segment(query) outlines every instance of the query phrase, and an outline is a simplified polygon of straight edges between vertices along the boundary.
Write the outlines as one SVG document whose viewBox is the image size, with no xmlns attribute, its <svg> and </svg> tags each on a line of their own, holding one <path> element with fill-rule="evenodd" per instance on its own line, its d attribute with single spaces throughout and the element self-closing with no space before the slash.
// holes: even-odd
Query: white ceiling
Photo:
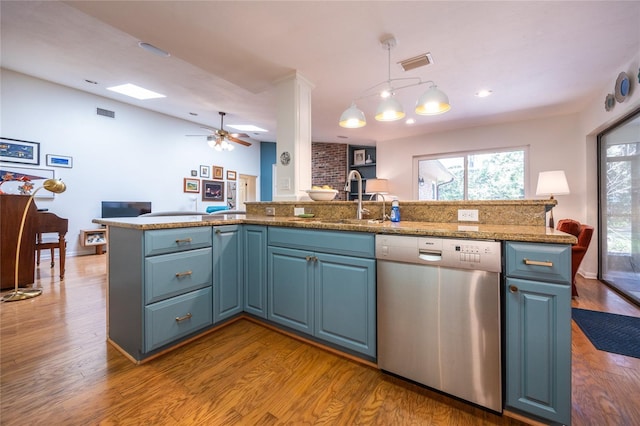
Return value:
<svg viewBox="0 0 640 426">
<path fill-rule="evenodd" d="M 268 134 L 252 135 L 256 140 L 276 141 L 276 112 L 274 82 L 297 71 L 315 85 L 312 95 L 312 132 L 314 141 L 357 143 L 369 143 L 448 129 L 582 111 L 590 102 L 602 102 L 595 97 L 609 84 L 612 92 L 620 68 L 640 51 L 640 2 L 632 1 L 286 1 L 1 1 L 1 67 L 217 128 L 220 110 L 228 112 L 224 124 L 253 124 L 269 130 Z M 410 126 L 403 122 L 379 123 L 372 118 L 377 102 L 370 98 L 357 103 L 367 116 L 368 125 L 360 129 L 342 129 L 337 124 L 339 116 L 364 89 L 387 79 L 387 54 L 378 41 L 385 35 L 393 34 L 399 43 L 391 52 L 391 78 L 415 76 L 434 81 L 449 97 L 453 109 L 440 116 L 418 116 L 413 113 L 414 102 L 426 86 L 401 91 L 397 94 L 409 117 L 418 121 Z M 164 99 L 136 101 L 106 90 L 110 86 L 130 82 L 167 95 Z M 435 64 L 404 73 L 395 63 L 431 51 Z M 169 58 L 160 58 L 138 47 L 138 40 L 150 43 L 171 53 Z M 492 97 L 481 99 L 473 95 L 481 88 L 493 89 Z"/>
</svg>

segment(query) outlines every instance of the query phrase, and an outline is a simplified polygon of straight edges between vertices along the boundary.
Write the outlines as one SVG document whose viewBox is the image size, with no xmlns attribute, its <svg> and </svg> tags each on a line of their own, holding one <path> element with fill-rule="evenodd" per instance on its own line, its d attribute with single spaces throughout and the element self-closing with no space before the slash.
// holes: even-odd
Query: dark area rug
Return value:
<svg viewBox="0 0 640 426">
<path fill-rule="evenodd" d="M 640 318 L 602 312 L 573 308 L 572 313 L 573 319 L 597 349 L 609 352 L 637 358 L 640 358 Z"/>
</svg>

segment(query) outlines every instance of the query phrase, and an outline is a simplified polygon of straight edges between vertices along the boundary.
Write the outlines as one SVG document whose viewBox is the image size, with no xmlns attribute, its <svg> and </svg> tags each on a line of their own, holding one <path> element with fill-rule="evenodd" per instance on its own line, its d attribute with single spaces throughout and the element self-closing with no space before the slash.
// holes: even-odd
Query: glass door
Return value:
<svg viewBox="0 0 640 426">
<path fill-rule="evenodd" d="M 640 305 L 640 109 L 629 117 L 598 136 L 599 190 L 599 278 Z"/>
</svg>

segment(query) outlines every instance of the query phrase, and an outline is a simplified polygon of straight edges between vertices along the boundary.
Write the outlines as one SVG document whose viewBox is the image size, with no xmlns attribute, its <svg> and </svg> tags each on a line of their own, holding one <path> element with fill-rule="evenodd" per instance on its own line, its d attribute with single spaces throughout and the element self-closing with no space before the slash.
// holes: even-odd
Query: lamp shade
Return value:
<svg viewBox="0 0 640 426">
<path fill-rule="evenodd" d="M 562 195 L 569 194 L 570 192 L 567 180 L 564 171 L 560 170 L 555 171 L 545 171 L 539 173 L 536 192 L 536 195 Z"/>
<path fill-rule="evenodd" d="M 366 193 L 372 194 L 374 193 L 387 194 L 389 190 L 388 187 L 388 179 L 367 179 L 366 184 Z"/>
<path fill-rule="evenodd" d="M 416 104 L 415 113 L 421 115 L 437 115 L 449 111 L 451 108 L 449 101 L 448 96 L 434 85 L 433 85 L 422 95 L 421 95 Z"/>
<path fill-rule="evenodd" d="M 353 103 L 352 103 L 350 107 L 342 113 L 340 118 L 339 125 L 344 128 L 358 128 L 366 126 L 366 120 L 363 112 Z"/>
<path fill-rule="evenodd" d="M 380 103 L 377 109 L 375 117 L 376 120 L 385 122 L 388 121 L 394 121 L 399 120 L 405 117 L 405 113 L 402 106 L 393 96 L 389 96 Z"/>
</svg>

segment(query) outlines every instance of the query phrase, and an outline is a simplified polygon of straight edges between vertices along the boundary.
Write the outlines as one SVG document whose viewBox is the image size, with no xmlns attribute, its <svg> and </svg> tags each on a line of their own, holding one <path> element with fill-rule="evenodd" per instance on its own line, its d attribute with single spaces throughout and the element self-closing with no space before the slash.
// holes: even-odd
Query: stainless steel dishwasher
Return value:
<svg viewBox="0 0 640 426">
<path fill-rule="evenodd" d="M 377 285 L 378 365 L 381 369 L 495 411 L 502 412 L 501 341 L 500 320 L 500 286 L 501 254 L 499 241 L 488 241 L 385 235 L 376 235 Z"/>
</svg>

